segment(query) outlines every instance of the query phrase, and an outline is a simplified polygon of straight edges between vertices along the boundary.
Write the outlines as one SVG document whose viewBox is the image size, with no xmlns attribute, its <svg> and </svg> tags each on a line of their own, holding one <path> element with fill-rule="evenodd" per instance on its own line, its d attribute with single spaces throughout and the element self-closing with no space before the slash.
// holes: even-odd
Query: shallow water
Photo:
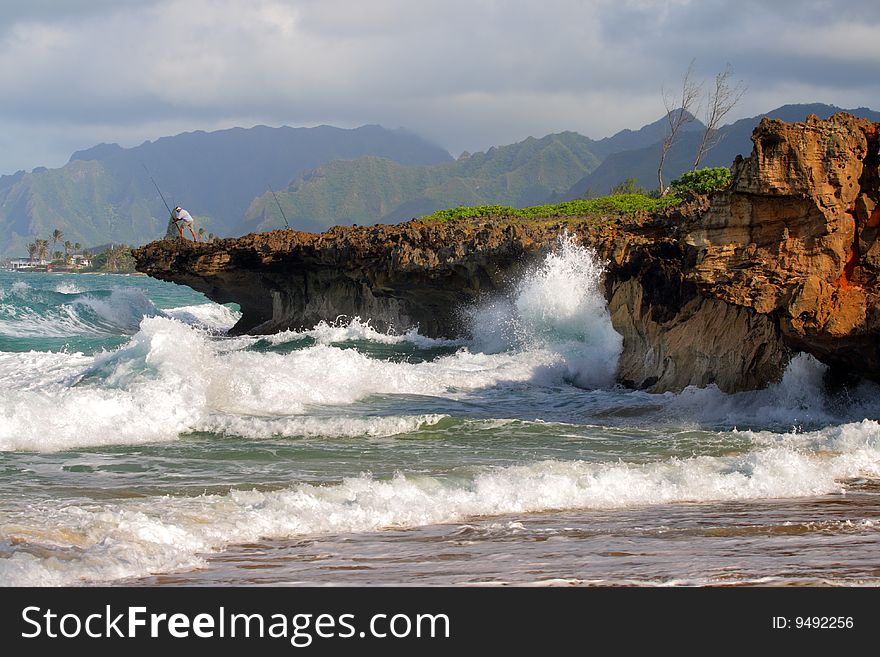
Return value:
<svg viewBox="0 0 880 657">
<path fill-rule="evenodd" d="M 202 570 L 120 582 L 124 584 L 175 585 L 386 585 L 393 582 L 427 586 L 490 585 L 593 586 L 625 585 L 778 586 L 876 585 L 880 567 L 877 561 L 878 502 L 876 493 L 743 503 L 661 505 L 621 510 L 552 512 L 473 519 L 465 524 L 437 525 L 387 531 L 319 536 L 295 540 L 278 540 L 235 546 L 210 559 Z"/>
<path fill-rule="evenodd" d="M 0 273 L 0 583 L 55 585 L 92 583 L 207 584 L 877 584 L 879 441 L 877 387 L 868 384 L 829 398 L 822 389 L 823 366 L 803 355 L 791 362 L 783 381 L 762 391 L 727 396 L 714 388 L 658 396 L 614 387 L 613 367 L 621 347 L 597 288 L 602 267 L 582 248 L 567 242 L 523 280 L 509 298 L 490 299 L 470 310 L 472 340 L 431 340 L 414 332 L 382 334 L 360 319 L 345 318 L 304 331 L 261 337 L 224 337 L 238 313 L 183 287 L 139 277 Z"/>
</svg>

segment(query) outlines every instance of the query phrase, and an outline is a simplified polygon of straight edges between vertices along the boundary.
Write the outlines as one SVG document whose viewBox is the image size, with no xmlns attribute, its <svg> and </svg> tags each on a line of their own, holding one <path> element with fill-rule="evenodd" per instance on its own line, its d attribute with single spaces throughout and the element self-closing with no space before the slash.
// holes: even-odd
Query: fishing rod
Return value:
<svg viewBox="0 0 880 657">
<path fill-rule="evenodd" d="M 274 191 L 268 183 L 267 185 L 268 189 L 272 194 L 275 199 L 277 204 L 285 223 L 287 229 L 291 229 L 290 228 L 288 221 L 281 205 Z"/>
<path fill-rule="evenodd" d="M 172 212 L 166 201 L 164 196 L 161 191 L 158 185 L 150 173 L 145 164 L 142 163 L 142 165 L 160 196 L 170 216 Z"/>
</svg>

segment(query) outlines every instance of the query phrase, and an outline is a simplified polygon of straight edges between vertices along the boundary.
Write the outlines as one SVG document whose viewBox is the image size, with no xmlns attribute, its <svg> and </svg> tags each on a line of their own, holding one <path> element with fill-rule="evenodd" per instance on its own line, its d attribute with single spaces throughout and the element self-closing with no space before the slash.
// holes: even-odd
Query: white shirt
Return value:
<svg viewBox="0 0 880 657">
<path fill-rule="evenodd" d="M 175 210 L 174 215 L 176 220 L 181 221 L 185 223 L 192 223 L 193 221 L 192 217 L 186 210 L 181 208 L 180 210 Z"/>
</svg>

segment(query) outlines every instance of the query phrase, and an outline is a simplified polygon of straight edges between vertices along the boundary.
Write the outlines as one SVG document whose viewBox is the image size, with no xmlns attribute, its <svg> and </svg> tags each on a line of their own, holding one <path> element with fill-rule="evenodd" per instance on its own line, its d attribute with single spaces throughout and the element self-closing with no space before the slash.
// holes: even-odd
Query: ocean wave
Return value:
<svg viewBox="0 0 880 657">
<path fill-rule="evenodd" d="M 38 390 L 28 386 L 11 390 L 0 402 L 0 449 L 47 451 L 90 445 L 129 444 L 171 440 L 206 425 L 211 414 L 251 416 L 299 416 L 315 405 L 344 405 L 377 394 L 453 395 L 510 382 L 523 382 L 549 375 L 559 356 L 550 352 L 495 354 L 472 353 L 465 350 L 424 363 L 400 363 L 373 359 L 355 350 L 319 345 L 285 354 L 225 351 L 223 343 L 177 320 L 161 317 L 144 318 L 139 332 L 122 348 L 99 354 L 75 376 L 69 367 L 62 376 L 43 378 Z"/>
<path fill-rule="evenodd" d="M 434 397 L 462 404 L 485 395 L 484 407 L 494 409 L 495 419 L 548 420 L 561 422 L 661 426 L 726 429 L 737 426 L 788 431 L 877 416 L 876 387 L 872 383 L 850 393 L 845 402 L 828 397 L 822 385 L 822 366 L 806 355 L 793 360 L 782 382 L 765 390 L 728 395 L 713 387 L 659 395 L 615 389 L 584 391 L 563 387 L 570 377 L 570 362 L 553 347 L 486 353 L 463 349 L 422 362 L 398 362 L 373 358 L 359 351 L 319 343 L 283 354 L 248 350 L 249 339 L 213 339 L 209 332 L 168 317 L 149 317 L 125 346 L 90 357 L 79 354 L 3 354 L 0 358 L 0 374 L 7 390 L 0 402 L 0 450 L 52 451 L 77 447 L 169 441 L 192 431 L 233 431 L 251 424 L 255 435 L 297 435 L 297 427 L 307 427 L 301 417 L 325 408 L 318 415 L 338 415 L 325 409 L 346 406 L 380 395 Z M 526 403 L 516 401 L 522 393 L 495 403 L 502 391 L 528 385 L 531 392 Z M 415 415 L 436 412 L 425 404 Z"/>
<path fill-rule="evenodd" d="M 728 395 L 713 387 L 657 395 L 612 388 L 609 380 L 620 349 L 620 336 L 614 332 L 599 288 L 602 266 L 591 252 L 567 237 L 556 251 L 519 283 L 509 300 L 472 309 L 474 339 L 466 343 L 426 338 L 413 331 L 401 335 L 381 333 L 357 318 L 271 336 L 220 337 L 216 334 L 236 321 L 240 314 L 216 303 L 182 306 L 161 312 L 136 288 L 72 293 L 34 290 L 20 281 L 11 286 L 15 294 L 37 300 L 54 299 L 57 307 L 87 307 L 97 316 L 112 317 L 117 326 L 138 326 L 126 345 L 91 356 L 65 354 L 49 356 L 5 355 L 0 359 L 0 382 L 8 391 L 0 400 L 0 450 L 52 451 L 78 447 L 170 441 L 193 431 L 239 432 L 241 436 L 314 435 L 315 428 L 302 418 L 347 415 L 332 410 L 379 396 L 420 396 L 460 403 L 465 415 L 474 407 L 494 421 L 511 419 L 561 422 L 706 428 L 801 429 L 877 416 L 877 386 L 867 383 L 841 400 L 824 392 L 824 367 L 809 356 L 793 358 L 782 381 L 764 390 Z M 337 346 L 350 341 L 396 345 L 404 342 L 429 353 L 429 358 L 393 360 L 373 357 L 365 349 Z M 392 407 L 380 416 L 414 416 L 455 413 L 455 404 L 441 404 L 436 408 L 424 403 L 406 413 Z M 295 349 L 281 352 L 252 349 L 257 343 L 286 344 L 307 339 Z M 498 336 L 509 340 L 498 351 L 489 347 Z"/>
<path fill-rule="evenodd" d="M 679 423 L 683 420 L 704 426 L 727 427 L 738 426 L 771 428 L 784 431 L 792 428 L 809 429 L 833 423 L 850 422 L 865 418 L 880 417 L 880 386 L 871 382 L 864 382 L 836 393 L 828 390 L 824 381 L 827 367 L 808 354 L 801 353 L 795 356 L 786 367 L 782 380 L 763 389 L 727 394 L 712 385 L 703 388 L 689 387 L 679 393 L 666 393 L 662 395 L 643 395 L 643 397 L 663 403 L 663 410 L 660 414 L 665 420 Z"/>
<path fill-rule="evenodd" d="M 165 315 L 202 330 L 217 334 L 226 332 L 240 319 L 241 313 L 219 304 L 208 303 L 171 308 L 164 311 Z"/>
<path fill-rule="evenodd" d="M 0 335 L 19 338 L 51 338 L 90 335 L 132 335 L 138 330 L 141 320 L 145 317 L 158 316 L 163 314 L 140 289 L 118 286 L 108 290 L 74 291 L 75 287 L 59 283 L 56 290 L 35 289 L 22 282 L 15 282 L 0 304 Z"/>
<path fill-rule="evenodd" d="M 72 503 L 52 508 L 28 509 L 8 514 L 0 528 L 0 540 L 20 546 L 13 554 L 0 560 L 0 581 L 8 585 L 60 585 L 105 581 L 204 566 L 205 556 L 232 544 L 326 533 L 360 532 L 462 521 L 474 517 L 561 510 L 619 509 L 634 506 L 801 497 L 841 493 L 849 479 L 857 477 L 880 478 L 880 426 L 876 423 L 858 423 L 843 430 L 854 437 L 843 440 L 838 429 L 817 431 L 809 436 L 811 446 L 758 443 L 742 454 L 719 457 L 703 456 L 644 464 L 543 461 L 521 466 L 465 468 L 446 478 L 409 474 L 380 480 L 367 475 L 347 478 L 337 485 L 301 484 L 277 491 L 233 490 L 227 494 L 126 501 L 90 504 Z M 873 525 L 863 525 L 858 531 L 877 531 Z"/>
<path fill-rule="evenodd" d="M 432 426 L 449 416 L 441 414 L 423 414 L 410 416 L 340 416 L 324 417 L 314 416 L 260 417 L 233 415 L 214 415 L 208 418 L 201 424 L 196 426 L 194 430 L 242 437 L 250 439 L 262 439 L 282 437 L 324 437 L 341 438 L 368 437 L 372 438 L 393 436 L 413 432 L 427 426 Z"/>
<path fill-rule="evenodd" d="M 465 341 L 426 337 L 420 334 L 417 328 L 412 328 L 402 333 L 377 331 L 368 320 L 363 320 L 359 317 L 340 317 L 331 322 L 321 321 L 312 329 L 296 331 L 289 330 L 266 336 L 261 336 L 260 339 L 274 346 L 309 338 L 318 344 L 329 345 L 357 341 L 391 345 L 409 343 L 421 348 L 464 346 Z"/>
<path fill-rule="evenodd" d="M 622 337 L 613 328 L 601 286 L 604 266 L 593 251 L 578 244 L 574 236 L 566 234 L 560 238 L 558 250 L 548 255 L 540 265 L 521 279 L 510 296 L 492 299 L 465 310 L 473 337 L 472 348 L 489 353 L 495 353 L 512 349 L 550 351 L 559 355 L 566 380 L 580 387 L 589 389 L 613 386 L 619 356 L 622 351 Z"/>
</svg>

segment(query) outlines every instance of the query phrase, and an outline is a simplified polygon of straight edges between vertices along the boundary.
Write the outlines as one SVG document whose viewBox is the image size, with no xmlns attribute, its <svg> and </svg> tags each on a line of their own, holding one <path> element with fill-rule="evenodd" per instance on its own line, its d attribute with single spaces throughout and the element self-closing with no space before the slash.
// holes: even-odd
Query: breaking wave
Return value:
<svg viewBox="0 0 880 657">
<path fill-rule="evenodd" d="M 546 350 L 559 355 L 566 380 L 580 387 L 590 389 L 613 385 L 619 356 L 622 350 L 622 338 L 613 328 L 601 286 L 603 266 L 593 251 L 578 244 L 574 236 L 566 235 L 560 238 L 558 251 L 550 253 L 536 269 L 521 280 L 510 297 L 495 299 L 469 310 L 471 328 L 475 348 L 491 353 L 513 349 L 526 350 Z"/>
<path fill-rule="evenodd" d="M 60 337 L 90 335 L 132 335 L 138 330 L 141 320 L 146 317 L 159 316 L 163 314 L 140 289 L 127 287 L 115 287 L 109 290 L 78 291 L 75 285 L 68 283 L 59 284 L 55 290 L 37 290 L 21 282 L 16 282 L 0 299 L 0 335 L 19 338 Z"/>
<path fill-rule="evenodd" d="M 22 511 L 7 518 L 0 530 L 0 545 L 19 544 L 19 549 L 0 562 L 0 581 L 14 585 L 59 585 L 112 580 L 204 566 L 206 556 L 231 544 L 334 532 L 356 532 L 464 521 L 472 517 L 560 510 L 608 509 L 687 502 L 732 501 L 821 495 L 843 492 L 846 480 L 858 477 L 880 478 L 880 424 L 868 420 L 809 433 L 781 435 L 758 432 L 750 436 L 751 447 L 742 453 L 726 456 L 702 456 L 643 464 L 543 461 L 520 466 L 461 468 L 448 477 L 408 474 L 380 480 L 367 475 L 347 478 L 337 485 L 302 484 L 275 491 L 235 490 L 222 494 L 142 500 L 95 504 L 70 503 L 56 508 Z"/>
</svg>

